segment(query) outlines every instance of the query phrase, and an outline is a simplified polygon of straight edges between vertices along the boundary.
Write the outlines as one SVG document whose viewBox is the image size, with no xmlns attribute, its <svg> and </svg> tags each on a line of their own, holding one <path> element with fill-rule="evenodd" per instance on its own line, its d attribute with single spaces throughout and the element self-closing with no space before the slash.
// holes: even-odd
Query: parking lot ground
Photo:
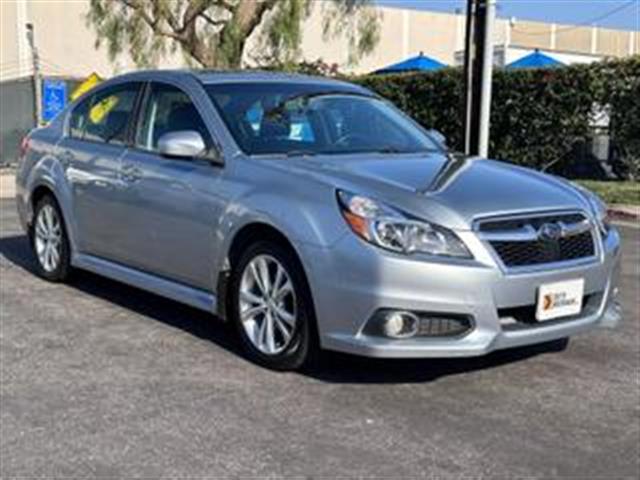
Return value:
<svg viewBox="0 0 640 480">
<path fill-rule="evenodd" d="M 464 476 L 517 477 L 637 478 L 640 474 L 640 229 L 624 227 L 622 293 L 626 320 L 616 330 L 599 330 L 573 338 L 567 349 L 559 352 L 556 344 L 495 353 L 487 357 L 457 360 L 376 361 L 335 354 L 326 354 L 322 366 L 312 372 L 277 374 L 244 361 L 228 328 L 209 316 L 180 304 L 86 273 L 78 273 L 70 285 L 49 284 L 36 277 L 25 237 L 19 230 L 13 200 L 0 202 L 0 477 L 137 477 L 296 476 L 459 477 Z"/>
</svg>

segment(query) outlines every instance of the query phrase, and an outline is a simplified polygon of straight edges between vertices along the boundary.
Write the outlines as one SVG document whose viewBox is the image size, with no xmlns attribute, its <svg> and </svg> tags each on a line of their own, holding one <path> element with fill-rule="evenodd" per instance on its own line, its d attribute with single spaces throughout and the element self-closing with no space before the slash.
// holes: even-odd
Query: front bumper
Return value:
<svg viewBox="0 0 640 480">
<path fill-rule="evenodd" d="M 600 243 L 597 258 L 587 262 L 546 269 L 520 271 L 516 274 L 505 272 L 471 231 L 464 240 L 471 247 L 476 259 L 472 261 L 445 262 L 407 257 L 386 252 L 364 243 L 349 233 L 331 248 L 319 248 L 306 245 L 301 246 L 314 298 L 321 344 L 323 348 L 372 357 L 402 358 L 479 356 L 495 350 L 540 343 L 574 335 L 605 323 L 609 326 L 616 323 L 620 316 L 616 298 L 620 251 L 620 236 L 614 228 L 605 239 Z M 466 335 L 457 337 L 414 337 L 407 339 L 393 339 L 365 334 L 363 330 L 368 320 L 380 309 L 394 309 L 457 315 L 467 315 L 473 318 L 473 328 Z M 534 305 L 539 285 L 578 278 L 584 278 L 585 295 L 591 297 L 590 308 L 584 308 L 582 313 L 569 319 L 529 325 L 524 328 L 508 329 L 498 313 L 504 309 Z"/>
</svg>

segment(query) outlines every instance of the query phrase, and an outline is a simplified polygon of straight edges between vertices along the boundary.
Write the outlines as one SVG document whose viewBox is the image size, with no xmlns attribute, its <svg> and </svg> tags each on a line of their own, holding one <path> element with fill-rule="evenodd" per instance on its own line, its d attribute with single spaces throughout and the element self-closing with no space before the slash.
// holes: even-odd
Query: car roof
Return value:
<svg viewBox="0 0 640 480">
<path fill-rule="evenodd" d="M 289 83 L 319 85 L 342 90 L 359 92 L 365 94 L 374 95 L 369 90 L 358 85 L 344 81 L 331 78 L 292 73 L 257 70 L 248 70 L 228 71 L 187 69 L 176 70 L 155 69 L 157 70 L 144 70 L 128 73 L 111 79 L 121 81 L 127 80 L 132 81 L 138 80 L 147 81 L 167 79 L 172 78 L 177 79 L 191 77 L 206 85 L 230 83 L 240 83 L 244 82 L 251 83 Z"/>
<path fill-rule="evenodd" d="M 316 84 L 321 83 L 331 85 L 353 86 L 352 84 L 342 81 L 325 77 L 273 71 L 253 70 L 229 71 L 203 70 L 192 70 L 191 73 L 197 77 L 202 83 L 209 84 L 214 83 L 259 82 L 285 82 L 308 83 Z"/>
</svg>

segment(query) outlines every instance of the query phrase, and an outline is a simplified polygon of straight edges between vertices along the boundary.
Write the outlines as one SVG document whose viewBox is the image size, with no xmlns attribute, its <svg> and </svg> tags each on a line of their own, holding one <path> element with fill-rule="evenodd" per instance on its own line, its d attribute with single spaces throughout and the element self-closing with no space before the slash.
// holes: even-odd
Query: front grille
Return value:
<svg viewBox="0 0 640 480">
<path fill-rule="evenodd" d="M 593 240 L 591 232 L 585 232 L 577 235 L 560 239 L 556 242 L 532 241 L 498 241 L 490 242 L 492 246 L 500 257 L 505 266 L 512 267 L 531 265 L 537 265 L 546 263 L 571 260 L 594 256 L 594 249 Z"/>
<path fill-rule="evenodd" d="M 567 214 L 551 214 L 514 218 L 485 220 L 479 224 L 478 230 L 482 238 L 489 243 L 506 267 L 519 267 L 574 260 L 595 256 L 595 245 L 589 221 L 582 213 L 569 213 Z M 554 227 L 558 233 L 554 238 L 543 235 L 544 228 L 549 226 Z"/>
<path fill-rule="evenodd" d="M 484 232 L 512 230 L 516 230 L 524 227 L 530 225 L 536 230 L 541 227 L 543 223 L 555 223 L 562 222 L 570 224 L 579 222 L 585 219 L 584 215 L 577 213 L 571 214 L 550 215 L 531 217 L 509 219 L 493 220 L 483 221 L 480 226 L 480 231 Z"/>
</svg>

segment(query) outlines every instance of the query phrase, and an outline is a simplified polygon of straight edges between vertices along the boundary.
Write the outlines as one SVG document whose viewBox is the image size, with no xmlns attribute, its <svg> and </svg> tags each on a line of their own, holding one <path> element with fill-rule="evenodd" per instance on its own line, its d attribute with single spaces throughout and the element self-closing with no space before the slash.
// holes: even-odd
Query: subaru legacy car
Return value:
<svg viewBox="0 0 640 480">
<path fill-rule="evenodd" d="M 322 78 L 261 72 L 150 71 L 127 74 L 107 81 L 75 101 L 48 126 L 34 130 L 23 140 L 17 182 L 17 208 L 37 260 L 38 273 L 49 281 L 65 281 L 75 268 L 87 270 L 210 312 L 233 325 L 249 358 L 265 366 L 282 370 L 299 369 L 324 349 L 374 357 L 399 358 L 477 356 L 499 349 L 556 341 L 619 318 L 616 282 L 620 252 L 620 234 L 609 224 L 605 206 L 596 196 L 564 180 L 504 162 L 462 156 L 448 150 L 441 135 L 425 129 L 384 99 L 359 85 Z"/>
</svg>

